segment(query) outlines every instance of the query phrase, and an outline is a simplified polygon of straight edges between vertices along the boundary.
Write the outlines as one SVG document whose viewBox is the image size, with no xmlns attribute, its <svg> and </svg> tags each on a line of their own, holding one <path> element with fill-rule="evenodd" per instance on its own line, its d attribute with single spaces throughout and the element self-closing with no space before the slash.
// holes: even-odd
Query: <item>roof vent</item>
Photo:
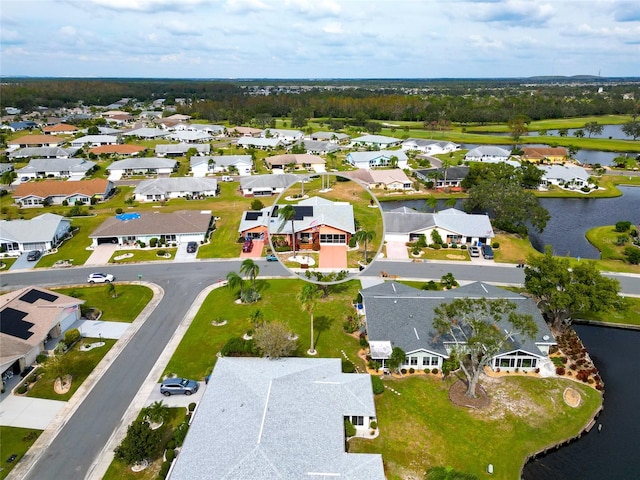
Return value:
<svg viewBox="0 0 640 480">
<path fill-rule="evenodd" d="M 548 335 L 544 335 L 543 338 L 543 340 L 547 341 L 547 339 L 548 341 L 550 337 Z"/>
</svg>

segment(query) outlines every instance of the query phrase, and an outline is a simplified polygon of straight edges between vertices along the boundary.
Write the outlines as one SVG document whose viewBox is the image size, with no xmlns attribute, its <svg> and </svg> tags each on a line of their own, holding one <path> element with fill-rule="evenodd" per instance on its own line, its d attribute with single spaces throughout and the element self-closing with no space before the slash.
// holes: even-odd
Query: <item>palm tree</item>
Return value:
<svg viewBox="0 0 640 480">
<path fill-rule="evenodd" d="M 306 352 L 310 355 L 314 355 L 317 353 L 314 347 L 314 321 L 313 310 L 314 310 L 318 294 L 318 289 L 314 284 L 308 283 L 302 288 L 298 298 L 303 310 L 310 314 L 311 337 L 310 342 L 310 349 Z"/>
<path fill-rule="evenodd" d="M 293 251 L 293 256 L 296 257 L 296 247 L 294 223 L 295 217 L 296 212 L 293 206 L 288 204 L 278 209 L 278 215 L 281 219 L 281 223 L 278 231 L 282 230 L 287 221 L 291 221 L 291 243 Z"/>
<path fill-rule="evenodd" d="M 359 230 L 354 235 L 354 236 L 358 242 L 362 240 L 364 243 L 364 255 L 365 263 L 368 263 L 367 250 L 367 243 L 371 241 L 375 238 L 375 232 L 371 231 Z"/>
<path fill-rule="evenodd" d="M 259 273 L 259 267 L 252 259 L 248 258 L 243 261 L 241 265 L 239 270 L 241 274 L 248 276 L 252 283 L 252 287 L 255 291 L 256 287 L 256 278 Z"/>
<path fill-rule="evenodd" d="M 161 400 L 153 403 L 144 409 L 144 415 L 151 423 L 162 424 L 167 417 L 169 413 L 168 405 L 165 405 Z"/>
<path fill-rule="evenodd" d="M 240 288 L 241 297 L 244 290 L 244 281 L 241 276 L 237 273 L 232 271 L 227 274 L 226 278 L 228 287 L 232 289 Z"/>
<path fill-rule="evenodd" d="M 438 203 L 438 199 L 434 196 L 429 196 L 425 202 L 425 206 L 431 209 L 432 212 L 435 212 L 435 208 L 437 207 Z"/>
</svg>

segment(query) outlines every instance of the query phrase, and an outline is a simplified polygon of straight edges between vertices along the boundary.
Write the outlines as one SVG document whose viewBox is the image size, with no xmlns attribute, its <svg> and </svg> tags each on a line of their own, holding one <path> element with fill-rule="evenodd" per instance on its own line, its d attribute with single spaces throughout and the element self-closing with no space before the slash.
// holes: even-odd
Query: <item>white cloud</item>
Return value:
<svg viewBox="0 0 640 480">
<path fill-rule="evenodd" d="M 167 22 L 159 27 L 166 30 L 171 34 L 181 36 L 198 36 L 202 34 L 198 29 L 193 23 L 189 24 L 180 20 L 172 20 Z"/>
<path fill-rule="evenodd" d="M 234 13 L 240 13 L 245 14 L 254 12 L 258 12 L 272 9 L 272 6 L 269 5 L 261 0 L 227 0 L 225 6 L 225 10 Z"/>
<path fill-rule="evenodd" d="M 483 36 L 477 35 L 470 35 L 469 39 L 472 45 L 476 48 L 481 49 L 485 51 L 498 50 L 504 50 L 504 44 L 500 40 L 492 38 L 487 38 Z"/>
<path fill-rule="evenodd" d="M 89 0 L 91 3 L 107 9 L 119 11 L 146 12 L 176 11 L 187 10 L 191 9 L 196 6 L 205 3 L 206 0 Z"/>
<path fill-rule="evenodd" d="M 75 28 L 67 25 L 60 28 L 60 33 L 65 36 L 75 36 L 77 32 Z"/>
<path fill-rule="evenodd" d="M 481 22 L 495 22 L 504 23 L 509 25 L 542 26 L 546 24 L 554 15 L 554 9 L 550 4 L 532 0 L 507 0 L 502 3 L 485 3 L 475 4 L 470 13 L 472 17 Z"/>
<path fill-rule="evenodd" d="M 323 25 L 325 26 L 321 29 L 326 33 L 333 34 L 342 34 L 343 32 L 342 24 L 339 22 L 333 22 Z"/>
<path fill-rule="evenodd" d="M 5 45 L 12 45 L 21 44 L 25 42 L 25 40 L 18 31 L 5 28 L 1 28 L 0 31 L 0 44 Z"/>
<path fill-rule="evenodd" d="M 290 8 L 295 12 L 313 18 L 319 18 L 329 16 L 338 16 L 342 10 L 341 6 L 333 0 L 285 0 L 284 6 Z"/>
</svg>

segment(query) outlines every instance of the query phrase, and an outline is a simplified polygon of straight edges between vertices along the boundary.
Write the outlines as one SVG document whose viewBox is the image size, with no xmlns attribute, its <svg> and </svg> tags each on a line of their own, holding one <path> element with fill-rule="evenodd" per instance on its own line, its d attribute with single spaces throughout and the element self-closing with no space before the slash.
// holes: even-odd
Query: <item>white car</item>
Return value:
<svg viewBox="0 0 640 480">
<path fill-rule="evenodd" d="M 115 280 L 115 278 L 112 274 L 98 273 L 93 273 L 88 276 L 87 281 L 89 283 L 109 283 Z"/>
</svg>

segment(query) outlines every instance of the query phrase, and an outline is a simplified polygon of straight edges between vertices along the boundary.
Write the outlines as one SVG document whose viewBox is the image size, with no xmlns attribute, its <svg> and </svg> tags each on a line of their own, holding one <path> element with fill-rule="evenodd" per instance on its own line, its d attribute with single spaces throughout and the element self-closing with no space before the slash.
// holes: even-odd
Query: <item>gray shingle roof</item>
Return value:
<svg viewBox="0 0 640 480">
<path fill-rule="evenodd" d="M 308 216 L 304 216 L 301 220 L 295 220 L 294 225 L 296 232 L 304 231 L 314 227 L 314 226 L 327 225 L 352 234 L 355 232 L 355 222 L 352 204 L 345 202 L 335 202 L 319 197 L 312 197 L 297 203 L 298 206 L 309 206 L 313 208 Z M 272 234 L 276 233 L 291 234 L 291 222 L 289 221 L 283 224 L 281 219 L 276 216 L 271 219 L 269 229 Z"/>
<path fill-rule="evenodd" d="M 385 230 L 389 233 L 399 233 L 403 234 L 416 233 L 429 228 L 436 227 L 440 227 L 451 232 L 465 236 L 478 237 L 493 237 L 494 235 L 490 221 L 488 216 L 484 214 L 470 214 L 453 208 L 434 213 L 419 212 L 405 207 L 384 212 Z"/>
<path fill-rule="evenodd" d="M 139 169 L 162 168 L 174 168 L 177 162 L 174 160 L 156 157 L 140 157 L 136 158 L 130 158 L 114 162 L 105 168 L 109 171 L 114 170 Z"/>
<path fill-rule="evenodd" d="M 369 375 L 341 373 L 340 359 L 285 358 L 277 360 L 258 358 L 222 358 L 218 360 L 175 465 L 171 480 L 202 478 L 233 480 L 261 479 L 297 480 L 321 475 L 338 476 L 347 480 L 379 480 L 385 479 L 381 456 L 376 454 L 350 454 L 345 452 L 343 417 L 349 415 L 376 416 Z"/>
<path fill-rule="evenodd" d="M 0 221 L 0 239 L 7 241 L 22 243 L 34 243 L 51 241 L 54 237 L 61 222 L 63 222 L 70 226 L 70 220 L 58 215 L 50 213 L 46 213 L 28 220 L 13 220 L 9 221 L 5 220 Z"/>
<path fill-rule="evenodd" d="M 86 172 L 93 168 L 96 164 L 95 162 L 86 160 L 79 157 L 77 158 L 54 158 L 32 159 L 28 165 L 18 170 L 18 174 L 45 172 L 60 172 L 64 171 L 73 172 Z"/>
<path fill-rule="evenodd" d="M 265 175 L 258 175 L 240 178 L 240 182 L 242 190 L 250 188 L 254 189 L 259 188 L 286 188 L 303 179 L 307 177 L 306 176 L 291 174 L 267 174 Z"/>
<path fill-rule="evenodd" d="M 90 238 L 107 237 L 126 235 L 153 235 L 182 234 L 194 233 L 195 234 L 203 234 L 207 232 L 211 219 L 211 214 L 198 211 L 179 211 L 171 213 L 147 212 L 140 212 L 140 218 L 123 221 L 118 219 L 114 216 L 107 219 L 89 236 Z"/>
<path fill-rule="evenodd" d="M 77 152 L 79 148 L 71 147 L 72 148 L 50 147 L 27 147 L 11 152 L 8 156 L 11 158 L 45 157 L 60 157 L 60 158 L 73 156 Z"/>
<path fill-rule="evenodd" d="M 177 177 L 171 177 L 169 178 L 161 178 L 141 181 L 134 190 L 134 194 L 141 195 L 162 194 L 166 194 L 170 192 L 198 192 L 217 191 L 217 179 L 211 178 Z"/>
<path fill-rule="evenodd" d="M 195 149 L 200 153 L 210 153 L 210 144 L 199 144 L 179 143 L 177 144 L 160 144 L 156 145 L 155 150 L 156 154 L 186 154 L 188 150 L 192 148 Z"/>
<path fill-rule="evenodd" d="M 367 332 L 370 341 L 390 341 L 393 345 L 401 348 L 407 353 L 422 349 L 445 356 L 449 355 L 445 347 L 446 336 L 441 336 L 436 340 L 437 332 L 433 329 L 434 307 L 457 298 L 471 298 L 508 299 L 517 305 L 516 313 L 531 315 L 539 329 L 534 340 L 521 336 L 514 335 L 514 343 L 504 351 L 520 349 L 536 355 L 543 355 L 534 342 L 549 342 L 553 337 L 534 301 L 531 299 L 485 283 L 477 282 L 448 291 L 424 291 L 393 282 L 387 282 L 361 291 L 366 314 Z M 508 327 L 506 321 L 503 327 Z M 546 334 L 549 339 L 543 339 Z"/>
<path fill-rule="evenodd" d="M 252 160 L 250 155 L 217 155 L 215 156 L 193 156 L 190 160 L 190 166 L 192 168 L 201 164 L 208 164 L 209 160 L 213 160 L 216 166 L 227 167 L 234 165 L 243 165 L 252 166 Z"/>
</svg>

